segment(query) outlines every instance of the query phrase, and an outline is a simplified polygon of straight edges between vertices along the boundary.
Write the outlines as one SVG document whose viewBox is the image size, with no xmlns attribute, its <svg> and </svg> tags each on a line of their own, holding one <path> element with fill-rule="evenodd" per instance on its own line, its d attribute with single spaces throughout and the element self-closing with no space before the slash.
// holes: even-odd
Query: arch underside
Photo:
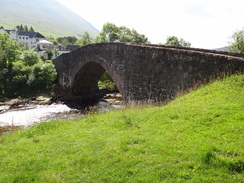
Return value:
<svg viewBox="0 0 244 183">
<path fill-rule="evenodd" d="M 95 62 L 90 62 L 86 64 L 79 70 L 79 71 L 76 76 L 71 87 L 71 95 L 74 96 L 86 96 L 95 95 L 99 93 L 98 82 L 101 77 L 105 71 L 105 69 L 99 64 Z"/>
<path fill-rule="evenodd" d="M 87 100 L 98 101 L 96 100 L 104 96 L 105 93 L 106 95 L 106 90 L 103 90 L 99 89 L 98 84 L 98 82 L 106 70 L 103 66 L 96 62 L 89 62 L 83 66 L 82 67 L 78 72 L 75 77 L 72 84 L 71 89 L 71 96 L 76 97 L 78 97 L 82 99 Z M 114 79 L 113 76 L 114 75 L 110 75 L 112 79 Z M 120 86 L 118 85 L 117 85 L 116 81 L 114 81 L 117 86 Z"/>
</svg>

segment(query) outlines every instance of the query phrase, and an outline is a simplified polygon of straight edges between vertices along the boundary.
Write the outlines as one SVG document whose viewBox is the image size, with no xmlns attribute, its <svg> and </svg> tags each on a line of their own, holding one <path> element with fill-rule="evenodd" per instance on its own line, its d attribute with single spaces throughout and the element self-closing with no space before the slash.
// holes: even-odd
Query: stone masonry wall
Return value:
<svg viewBox="0 0 244 183">
<path fill-rule="evenodd" d="M 64 94 L 69 97 L 76 96 L 82 96 L 83 98 L 95 96 L 99 93 L 97 82 L 105 70 L 109 73 L 114 80 L 125 101 L 129 101 L 133 100 L 140 101 L 148 100 L 159 101 L 163 101 L 169 98 L 173 98 L 179 91 L 183 91 L 192 87 L 197 83 L 204 82 L 209 79 L 225 73 L 244 72 L 244 57 L 242 54 L 234 53 L 217 52 L 210 50 L 170 47 L 154 45 L 138 45 L 126 43 L 100 43 L 86 46 L 76 50 L 68 54 L 64 54 L 57 58 L 54 63 L 59 74 L 59 81 L 61 86 L 60 93 Z"/>
</svg>

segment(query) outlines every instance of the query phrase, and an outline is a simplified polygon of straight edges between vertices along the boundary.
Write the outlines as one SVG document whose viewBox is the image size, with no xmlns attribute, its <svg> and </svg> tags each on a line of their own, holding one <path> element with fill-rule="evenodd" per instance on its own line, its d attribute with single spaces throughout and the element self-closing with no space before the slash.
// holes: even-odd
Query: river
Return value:
<svg viewBox="0 0 244 183">
<path fill-rule="evenodd" d="M 69 107 L 68 105 L 61 103 L 52 103 L 51 105 L 29 104 L 22 105 L 18 105 L 13 108 L 10 108 L 10 106 L 4 106 L 0 107 L 0 127 L 9 126 L 17 126 L 26 127 L 34 125 L 43 121 L 49 121 L 55 119 L 69 119 L 74 120 L 82 118 L 84 115 L 83 110 L 82 110 L 75 108 Z M 100 112 L 105 112 L 111 109 L 111 108 L 115 109 L 116 108 L 122 108 L 123 106 L 121 103 L 121 96 L 117 94 L 114 94 L 114 96 L 108 96 L 103 99 L 102 99 L 94 106 L 92 108 L 97 110 Z M 117 95 L 118 97 L 115 96 Z"/>
</svg>

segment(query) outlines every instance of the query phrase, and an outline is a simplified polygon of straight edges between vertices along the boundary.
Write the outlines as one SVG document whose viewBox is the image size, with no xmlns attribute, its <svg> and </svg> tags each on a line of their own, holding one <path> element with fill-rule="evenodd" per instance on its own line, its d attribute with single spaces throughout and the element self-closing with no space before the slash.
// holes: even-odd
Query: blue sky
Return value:
<svg viewBox="0 0 244 183">
<path fill-rule="evenodd" d="M 133 28 L 141 34 L 147 36 L 152 43 L 165 43 L 167 36 L 176 36 L 185 40 L 191 43 L 193 47 L 212 49 L 227 46 L 231 36 L 234 31 L 244 28 L 244 0 L 122 0 L 56 0 L 61 3 L 78 14 L 89 22 L 99 30 L 101 30 L 104 23 L 109 22 L 113 23 L 119 26 L 123 25 L 129 28 Z"/>
</svg>

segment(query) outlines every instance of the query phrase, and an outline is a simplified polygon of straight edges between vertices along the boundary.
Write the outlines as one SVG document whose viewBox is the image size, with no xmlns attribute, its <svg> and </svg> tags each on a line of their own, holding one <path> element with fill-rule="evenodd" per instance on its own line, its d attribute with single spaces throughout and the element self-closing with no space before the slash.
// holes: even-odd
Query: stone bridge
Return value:
<svg viewBox="0 0 244 183">
<path fill-rule="evenodd" d="M 243 73 L 244 69 L 244 54 L 209 50 L 189 48 L 163 46 L 157 45 L 141 45 L 126 43 L 100 43 L 84 46 L 67 54 L 63 54 L 54 60 L 54 62 L 58 75 L 59 83 L 59 87 L 56 87 L 56 93 L 66 98 L 78 98 L 86 100 L 96 99 L 101 95 L 98 85 L 98 81 L 104 72 L 108 72 L 116 84 L 125 101 L 128 102 L 132 100 L 137 101 L 145 101 L 149 100 L 156 101 L 163 101 L 169 98 L 173 98 L 178 92 L 185 91 L 200 83 L 205 82 L 212 78 L 226 74 L 231 74 L 237 72 Z"/>
</svg>

